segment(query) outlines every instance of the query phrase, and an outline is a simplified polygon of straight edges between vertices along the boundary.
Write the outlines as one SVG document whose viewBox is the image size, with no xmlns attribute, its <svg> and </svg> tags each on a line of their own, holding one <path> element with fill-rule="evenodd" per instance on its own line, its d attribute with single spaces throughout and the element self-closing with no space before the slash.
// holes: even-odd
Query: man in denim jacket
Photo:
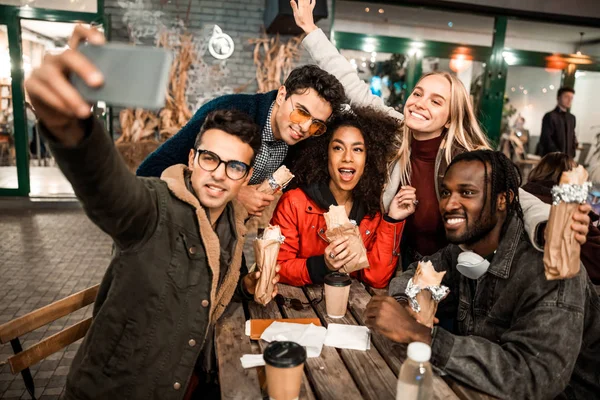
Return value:
<svg viewBox="0 0 600 400">
<path fill-rule="evenodd" d="M 454 323 L 448 330 L 437 325 L 432 329 L 416 322 L 407 301 L 406 288 L 416 269 L 416 264 L 390 283 L 390 297 L 374 296 L 365 313 L 367 325 L 395 341 L 403 343 L 418 341 L 430 344 L 432 348 L 432 364 L 455 379 L 497 397 L 509 399 L 551 399 L 558 396 L 569 399 L 597 399 L 600 393 L 600 301 L 584 269 L 573 279 L 548 281 L 545 276 L 542 253 L 535 250 L 524 233 L 521 209 L 518 200 L 520 176 L 515 166 L 499 152 L 476 151 L 457 156 L 449 167 L 444 179 L 440 205 L 447 237 L 452 244 L 428 258 L 437 271 L 446 271 L 442 284 L 450 287 L 450 295 L 439 304 L 438 316 L 452 316 Z M 458 256 L 465 251 L 471 251 L 476 264 L 458 263 Z"/>
</svg>

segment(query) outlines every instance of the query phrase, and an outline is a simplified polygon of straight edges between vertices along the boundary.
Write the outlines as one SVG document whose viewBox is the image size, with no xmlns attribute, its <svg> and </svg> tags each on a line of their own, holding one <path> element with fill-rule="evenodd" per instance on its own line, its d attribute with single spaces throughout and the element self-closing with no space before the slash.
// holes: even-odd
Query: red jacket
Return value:
<svg viewBox="0 0 600 400">
<path fill-rule="evenodd" d="M 285 241 L 281 246 L 277 262 L 281 265 L 280 282 L 297 286 L 301 286 L 313 283 L 307 267 L 307 260 L 312 257 L 314 262 L 324 265 L 323 255 L 328 243 L 325 238 L 326 223 L 323 214 L 327 211 L 322 209 L 300 189 L 295 189 L 287 192 L 281 198 L 272 217 L 271 224 L 280 226 Z M 365 216 L 362 220 L 359 227 L 369 260 L 370 267 L 352 274 L 361 281 L 375 288 L 383 288 L 387 286 L 395 271 L 398 260 L 400 243 L 404 222 L 391 223 L 383 220 L 380 212 L 373 217 Z"/>
</svg>

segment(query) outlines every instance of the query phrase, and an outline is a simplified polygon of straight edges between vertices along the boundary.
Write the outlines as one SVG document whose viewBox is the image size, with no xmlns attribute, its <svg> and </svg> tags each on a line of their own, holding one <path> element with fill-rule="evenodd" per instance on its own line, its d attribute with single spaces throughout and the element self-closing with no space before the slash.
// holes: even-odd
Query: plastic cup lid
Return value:
<svg viewBox="0 0 600 400">
<path fill-rule="evenodd" d="M 293 368 L 305 362 L 307 355 L 306 351 L 304 347 L 294 342 L 284 341 L 273 342 L 268 345 L 264 352 L 263 356 L 266 364 L 279 368 Z"/>
<path fill-rule="evenodd" d="M 417 362 L 429 362 L 431 355 L 431 350 L 430 346 L 424 343 L 420 342 L 413 342 L 408 345 L 407 354 L 410 359 Z"/>
<path fill-rule="evenodd" d="M 345 287 L 351 285 L 352 281 L 349 275 L 337 272 L 333 272 L 325 276 L 324 283 L 330 286 L 339 287 Z"/>
</svg>

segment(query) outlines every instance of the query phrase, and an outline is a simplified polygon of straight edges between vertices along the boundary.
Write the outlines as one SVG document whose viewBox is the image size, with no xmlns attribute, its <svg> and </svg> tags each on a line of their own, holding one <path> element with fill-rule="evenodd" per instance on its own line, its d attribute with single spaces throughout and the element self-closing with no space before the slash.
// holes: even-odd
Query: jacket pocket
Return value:
<svg viewBox="0 0 600 400">
<path fill-rule="evenodd" d="M 133 358 L 134 348 L 137 343 L 139 335 L 137 322 L 131 319 L 128 319 L 125 324 L 114 349 L 103 369 L 104 375 L 111 376 L 127 369 L 128 364 Z"/>
<path fill-rule="evenodd" d="M 185 289 L 199 284 L 202 270 L 206 268 L 207 259 L 202 246 L 199 242 L 189 238 L 182 233 L 177 236 L 174 247 L 171 263 L 168 270 L 168 274 L 171 279 L 179 289 Z"/>
</svg>

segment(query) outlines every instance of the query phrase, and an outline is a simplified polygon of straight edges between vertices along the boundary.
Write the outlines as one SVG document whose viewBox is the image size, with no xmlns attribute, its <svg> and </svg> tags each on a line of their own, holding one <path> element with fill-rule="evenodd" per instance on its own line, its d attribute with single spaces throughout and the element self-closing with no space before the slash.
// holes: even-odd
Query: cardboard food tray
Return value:
<svg viewBox="0 0 600 400">
<path fill-rule="evenodd" d="M 292 323 L 303 324 L 313 324 L 317 326 L 323 326 L 318 318 L 298 318 L 296 319 L 253 319 L 249 320 L 250 332 L 246 332 L 252 340 L 259 340 L 263 332 L 274 322 Z"/>
</svg>

